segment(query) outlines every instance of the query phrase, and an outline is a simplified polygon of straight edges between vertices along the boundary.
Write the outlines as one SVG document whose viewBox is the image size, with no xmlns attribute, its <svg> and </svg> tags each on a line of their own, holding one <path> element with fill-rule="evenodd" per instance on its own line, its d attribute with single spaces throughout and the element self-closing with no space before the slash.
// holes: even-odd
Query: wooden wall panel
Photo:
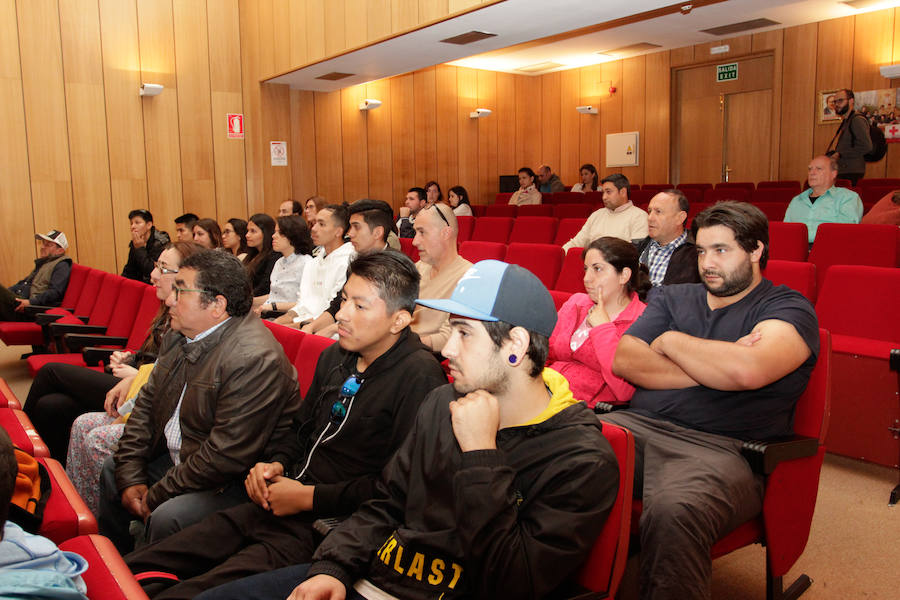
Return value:
<svg viewBox="0 0 900 600">
<path fill-rule="evenodd" d="M 223 221 L 233 217 L 244 218 L 248 216 L 246 185 L 244 139 L 231 139 L 227 137 L 227 113 L 243 113 L 240 49 L 240 32 L 238 0 L 207 0 L 207 15 L 210 63 L 209 68 L 211 107 L 211 115 L 216 201 L 216 215 Z"/>
<path fill-rule="evenodd" d="M 478 174 L 479 150 L 478 139 L 479 121 L 492 118 L 478 119 L 472 119 L 469 115 L 471 111 L 468 107 L 468 103 L 478 103 L 478 86 L 476 70 L 472 69 L 459 67 L 457 71 L 457 91 L 460 101 L 457 108 L 457 120 L 458 128 L 457 132 L 459 161 L 458 168 L 458 177 L 454 180 L 445 180 L 445 189 L 449 186 L 459 184 L 465 186 L 471 197 L 481 198 Z"/>
<path fill-rule="evenodd" d="M 330 56 L 339 53 L 348 47 L 345 28 L 345 24 L 347 20 L 345 13 L 345 7 L 343 2 L 339 0 L 329 0 L 325 3 L 324 12 L 325 55 Z"/>
<path fill-rule="evenodd" d="M 301 65 L 308 63 L 308 39 L 306 15 L 306 0 L 289 0 L 290 36 L 290 60 L 292 65 Z"/>
<path fill-rule="evenodd" d="M 36 258 L 34 236 L 35 229 L 33 217 L 23 97 L 15 0 L 0 0 L 0 120 L 6 128 L 3 142 L 0 146 L 0 163 L 3 167 L 3 175 L 0 179 L 0 213 L 3 217 L 0 221 L 0 271 L 3 275 L 2 284 L 7 286 L 19 280 L 33 268 L 32 260 Z"/>
<path fill-rule="evenodd" d="M 54 0 L 38 0 L 31 2 L 19 2 L 17 10 L 22 81 L 34 220 L 35 229 L 41 231 L 57 228 L 67 232 L 75 232 L 68 144 L 66 136 L 58 134 L 67 130 L 65 95 L 63 80 L 59 14 Z M 77 244 L 73 238 L 70 242 L 70 253 L 75 259 L 78 255 Z"/>
<path fill-rule="evenodd" d="M 680 48 L 669 50 L 670 58 L 670 66 L 674 68 L 675 67 L 681 66 L 695 62 L 694 55 L 695 46 L 688 46 Z"/>
<path fill-rule="evenodd" d="M 414 90 L 414 78 L 412 74 L 408 74 L 390 78 L 391 104 L 388 108 L 391 112 L 391 155 L 393 167 L 392 171 L 393 179 L 392 184 L 393 194 L 392 198 L 386 199 L 397 210 L 403 203 L 407 189 L 413 186 L 415 179 L 415 160 L 414 143 L 410 143 L 414 138 L 414 118 L 413 113 L 415 101 Z"/>
<path fill-rule="evenodd" d="M 641 136 L 642 154 L 644 165 L 643 183 L 664 183 L 669 181 L 670 116 L 671 90 L 670 52 L 660 52 L 646 56 L 645 126 Z"/>
<path fill-rule="evenodd" d="M 437 148 L 437 182 L 459 181 L 459 148 L 457 135 L 458 127 L 458 112 L 465 110 L 472 111 L 475 107 L 471 105 L 472 99 L 458 97 L 457 67 L 439 65 L 436 69 L 436 86 L 440 92 L 436 98 L 436 137 L 438 141 Z"/>
<path fill-rule="evenodd" d="M 597 115 L 585 114 L 578 114 L 580 129 L 580 153 L 579 158 L 582 163 L 591 163 L 596 166 L 601 179 L 603 178 L 606 169 L 605 165 L 601 160 L 601 121 L 606 117 L 602 112 Z M 608 82 L 601 81 L 601 72 L 600 65 L 580 68 L 580 99 L 577 105 L 584 105 L 601 106 L 601 90 L 609 88 Z"/>
<path fill-rule="evenodd" d="M 645 101 L 646 79 L 646 56 L 624 59 L 622 66 L 621 83 L 616 95 L 620 95 L 621 127 L 621 132 L 638 131 L 643 138 L 645 130 Z M 643 139 L 639 139 L 639 155 L 638 166 L 620 168 L 621 172 L 633 183 L 642 183 L 646 156 Z"/>
<path fill-rule="evenodd" d="M 306 0 L 307 8 L 306 12 L 307 52 L 307 62 L 314 62 L 323 58 L 326 56 L 325 24 L 325 4 L 326 0 Z"/>
<path fill-rule="evenodd" d="M 559 134 L 561 105 L 560 100 L 560 90 L 561 72 L 555 72 L 541 77 L 542 85 L 542 113 L 540 117 L 542 133 L 541 163 L 549 165 L 553 172 L 559 174 L 560 148 L 561 139 Z"/>
<path fill-rule="evenodd" d="M 418 0 L 391 0 L 391 14 L 392 32 L 397 32 L 416 27 L 419 23 L 418 12 Z"/>
<path fill-rule="evenodd" d="M 315 92 L 315 124 L 317 187 L 318 194 L 324 196 L 328 203 L 339 203 L 344 199 L 343 181 L 341 119 L 341 92 Z"/>
<path fill-rule="evenodd" d="M 292 199 L 302 203 L 307 198 L 317 194 L 317 178 L 314 93 L 310 91 L 292 90 L 290 94 L 291 102 L 291 140 L 289 144 L 293 157 L 290 161 L 292 172 Z"/>
<path fill-rule="evenodd" d="M 496 117 L 498 130 L 498 140 L 502 140 L 502 144 L 498 142 L 498 175 L 515 175 L 519 166 L 516 161 L 515 151 L 516 121 L 515 98 L 515 76 L 507 73 L 497 73 L 497 113 L 490 118 Z"/>
<path fill-rule="evenodd" d="M 772 89 L 773 99 L 782 98 L 784 59 L 783 52 L 784 30 L 776 30 L 752 35 L 752 52 L 756 53 L 771 50 L 774 57 Z M 771 118 L 770 153 L 769 178 L 778 180 L 780 171 L 781 133 L 781 126 L 782 102 L 773 102 Z"/>
<path fill-rule="evenodd" d="M 439 19 L 448 14 L 448 0 L 418 0 L 418 18 L 420 24 Z"/>
<path fill-rule="evenodd" d="M 263 190 L 262 161 L 269 162 L 269 144 L 263 145 L 262 128 L 260 73 L 260 52 L 259 48 L 262 43 L 259 33 L 259 4 L 252 2 L 239 2 L 242 80 L 242 102 L 244 113 L 246 181 L 248 215 L 263 210 L 262 194 Z"/>
<path fill-rule="evenodd" d="M 390 35 L 392 31 L 391 24 L 391 0 L 365 0 L 367 11 L 367 41 L 372 42 Z"/>
<path fill-rule="evenodd" d="M 437 148 L 441 141 L 436 134 L 436 113 L 437 97 L 440 92 L 436 85 L 436 77 L 434 68 L 427 68 L 413 73 L 415 103 L 413 108 L 414 122 L 415 186 L 424 186 L 425 182 L 437 179 Z"/>
<path fill-rule="evenodd" d="M 384 79 L 366 84 L 366 97 L 380 99 L 384 106 L 366 113 L 368 140 L 368 193 L 369 197 L 390 203 L 396 197 L 393 193 L 392 122 L 392 112 L 390 108 L 393 103 L 390 80 Z"/>
<path fill-rule="evenodd" d="M 217 218 L 214 168 L 209 44 L 208 35 L 207 8 L 205 0 L 177 0 L 173 5 L 175 50 L 177 58 L 176 64 L 178 117 L 183 185 L 183 210 L 193 212 L 204 217 Z"/>
<path fill-rule="evenodd" d="M 607 135 L 622 132 L 622 117 L 623 105 L 621 87 L 623 68 L 623 61 L 615 61 L 600 65 L 600 73 L 599 86 L 601 114 L 599 143 L 600 147 L 600 164 L 605 172 L 620 172 L 622 167 L 607 167 L 606 146 Z M 609 91 L 611 87 L 616 87 L 617 91 L 613 94 Z"/>
<path fill-rule="evenodd" d="M 560 161 L 557 173 L 567 185 L 571 182 L 573 184 L 579 181 L 580 166 L 588 161 L 582 160 L 581 151 L 581 129 L 580 125 L 582 116 L 574 109 L 581 104 L 581 95 L 580 70 L 573 69 L 561 72 L 560 81 L 560 126 L 558 134 L 560 141 Z"/>
<path fill-rule="evenodd" d="M 476 70 L 478 105 L 494 111 L 490 118 L 477 119 L 478 137 L 478 150 L 477 155 L 479 200 L 486 202 L 493 200 L 498 187 L 498 120 L 496 116 L 498 112 L 497 103 L 497 73 L 488 71 Z M 449 187 L 456 184 L 448 182 L 444 190 L 447 195 Z M 471 196 L 472 191 L 467 187 L 470 194 L 470 201 L 476 200 Z M 465 182 L 459 184 L 465 186 Z"/>
<path fill-rule="evenodd" d="M 99 9 L 96 0 L 75 0 L 59 4 L 60 27 L 66 96 L 66 105 L 72 179 L 73 204 L 76 230 L 67 235 L 76 236 L 81 232 L 112 232 L 113 226 L 108 147 L 103 87 L 103 72 L 99 20 Z M 114 236 L 110 235 L 93 235 L 90 243 L 81 243 L 77 257 L 81 263 L 109 271 L 117 271 Z"/>
<path fill-rule="evenodd" d="M 517 169 L 526 166 L 535 168 L 541 163 L 542 143 L 541 119 L 543 114 L 542 105 L 542 82 L 540 77 L 516 76 L 515 83 L 516 126 L 515 154 Z"/>
<path fill-rule="evenodd" d="M 824 151 L 824 148 L 813 150 L 813 136 L 816 125 L 815 107 L 817 100 L 816 73 L 810 66 L 809 56 L 815 53 L 817 45 L 818 26 L 814 23 L 788 28 L 784 32 L 784 45 L 792 50 L 784 54 L 783 63 L 782 91 L 783 97 L 790 98 L 791 102 L 782 102 L 781 125 L 781 143 L 779 165 L 779 178 L 805 180 L 808 162 L 812 155 Z"/>
<path fill-rule="evenodd" d="M 277 18 L 275 0 L 256 0 L 257 19 L 254 24 L 258 38 L 261 43 L 256 49 L 256 66 L 260 75 L 274 75 L 277 71 L 276 50 L 279 44 L 276 40 L 276 27 L 275 22 Z M 279 2 L 280 6 L 286 6 Z"/>
<path fill-rule="evenodd" d="M 367 0 L 344 0 L 345 28 L 345 42 L 348 49 L 362 46 L 366 44 L 369 40 L 368 26 L 364 27 L 361 25 L 368 22 L 368 13 Z"/>
<path fill-rule="evenodd" d="M 847 58 L 852 56 L 854 41 L 854 16 L 842 19 L 835 19 L 818 23 L 816 62 L 816 92 L 844 87 L 852 85 L 852 61 Z M 814 133 L 812 155 L 824 153 L 837 128 L 838 124 L 830 123 L 828 124 L 816 124 Z"/>
<path fill-rule="evenodd" d="M 365 84 L 342 89 L 341 94 L 341 128 L 343 156 L 343 175 L 344 201 L 351 202 L 368 196 L 368 163 L 367 116 L 369 111 L 359 111 L 358 104 L 367 97 Z"/>
<path fill-rule="evenodd" d="M 717 61 L 728 58 L 748 55 L 752 50 L 752 35 L 744 35 L 742 36 L 725 39 L 719 39 L 710 42 L 694 45 L 693 59 L 689 62 L 700 62 Z M 729 51 L 715 55 L 710 54 L 711 47 L 729 45 Z"/>
<path fill-rule="evenodd" d="M 272 39 L 270 44 L 274 53 L 273 72 L 278 73 L 290 70 L 294 64 L 292 58 L 292 44 L 293 30 L 291 21 L 292 9 L 290 2 L 283 0 L 276 0 L 273 5 Z"/>
<path fill-rule="evenodd" d="M 262 207 L 258 209 L 269 214 L 277 214 L 278 206 L 286 200 L 292 198 L 291 185 L 291 171 L 289 166 L 271 166 L 269 147 L 271 141 L 288 141 L 288 165 L 294 152 L 290 145 L 291 133 L 290 110 L 290 89 L 288 85 L 274 84 L 261 84 L 261 99 L 263 142 L 266 158 L 263 162 L 263 199 Z M 340 148 L 340 140 L 338 135 L 338 148 Z"/>
<path fill-rule="evenodd" d="M 178 92 L 175 74 L 175 57 L 172 4 L 151 0 L 138 0 L 138 24 L 142 81 L 163 84 L 166 89 L 158 96 L 144 97 L 142 102 L 148 177 L 149 207 L 159 229 L 172 231 L 172 220 L 183 212 L 179 130 L 178 125 Z"/>
</svg>

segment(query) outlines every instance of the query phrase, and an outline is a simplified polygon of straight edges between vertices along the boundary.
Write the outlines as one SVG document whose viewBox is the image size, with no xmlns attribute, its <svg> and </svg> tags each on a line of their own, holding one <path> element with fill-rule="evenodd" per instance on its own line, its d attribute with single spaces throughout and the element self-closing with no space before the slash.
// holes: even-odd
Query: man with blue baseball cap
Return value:
<svg viewBox="0 0 900 600">
<path fill-rule="evenodd" d="M 288 567 L 207 591 L 198 599 L 257 598 L 325 599 L 362 598 L 540 598 L 552 593 L 582 565 L 615 499 L 618 486 L 617 463 L 592 411 L 573 398 L 564 376 L 544 367 L 556 315 L 553 299 L 537 277 L 521 267 L 497 261 L 482 261 L 472 266 L 459 281 L 450 299 L 416 300 L 420 305 L 450 313 L 451 335 L 444 349 L 454 381 L 431 392 L 420 409 L 412 432 L 383 471 L 376 498 L 364 504 L 321 543 L 310 565 Z"/>
</svg>

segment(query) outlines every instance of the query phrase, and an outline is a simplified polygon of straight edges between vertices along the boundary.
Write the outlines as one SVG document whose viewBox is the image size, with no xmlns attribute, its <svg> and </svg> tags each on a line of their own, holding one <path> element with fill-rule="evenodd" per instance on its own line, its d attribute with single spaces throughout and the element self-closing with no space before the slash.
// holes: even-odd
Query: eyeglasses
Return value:
<svg viewBox="0 0 900 600">
<path fill-rule="evenodd" d="M 170 274 L 176 274 L 180 271 L 176 268 L 171 268 L 166 266 L 159 261 L 154 262 L 154 266 L 159 270 L 161 274 L 165 275 Z"/>
<path fill-rule="evenodd" d="M 174 290 L 176 302 L 179 298 L 181 293 L 186 292 L 193 292 L 204 293 L 208 290 L 201 289 L 181 288 L 173 285 L 172 289 Z"/>
<path fill-rule="evenodd" d="M 331 422 L 336 425 L 340 425 L 346 417 L 348 410 L 347 406 L 349 401 L 353 399 L 362 385 L 362 381 L 355 374 L 348 377 L 342 385 L 340 390 L 339 399 L 334 402 L 331 408 Z"/>
<path fill-rule="evenodd" d="M 430 207 L 428 208 L 434 208 L 437 213 L 438 213 L 440 217 L 449 228 L 450 224 L 447 218 L 443 215 L 442 211 L 438 208 L 437 204 L 433 204 L 428 206 Z"/>
</svg>

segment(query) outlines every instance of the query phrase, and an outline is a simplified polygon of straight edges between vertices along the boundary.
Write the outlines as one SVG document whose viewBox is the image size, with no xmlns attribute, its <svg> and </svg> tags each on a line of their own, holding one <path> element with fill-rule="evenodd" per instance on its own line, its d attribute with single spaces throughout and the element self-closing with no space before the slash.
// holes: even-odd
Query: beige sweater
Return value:
<svg viewBox="0 0 900 600">
<path fill-rule="evenodd" d="M 613 211 L 604 207 L 595 211 L 590 215 L 582 229 L 568 242 L 563 247 L 564 252 L 573 247 L 585 247 L 597 238 L 605 236 L 617 237 L 626 241 L 631 241 L 645 238 L 648 234 L 648 214 L 643 210 L 636 207 L 630 201 Z"/>
<path fill-rule="evenodd" d="M 472 265 L 469 261 L 457 255 L 454 261 L 437 274 L 432 266 L 420 260 L 415 264 L 421 276 L 419 298 L 428 299 L 449 298 L 459 280 Z M 434 351 L 439 352 L 450 337 L 449 313 L 443 312 L 417 305 L 414 312 L 411 327 L 420 337 L 423 343 Z"/>
</svg>

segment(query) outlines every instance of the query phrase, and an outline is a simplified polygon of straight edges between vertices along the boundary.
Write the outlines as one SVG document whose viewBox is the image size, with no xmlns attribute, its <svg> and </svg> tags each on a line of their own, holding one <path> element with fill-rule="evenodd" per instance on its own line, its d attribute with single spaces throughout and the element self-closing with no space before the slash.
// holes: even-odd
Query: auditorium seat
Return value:
<svg viewBox="0 0 900 600">
<path fill-rule="evenodd" d="M 91 600 L 148 600 L 148 597 L 134 577 L 116 548 L 108 538 L 95 534 L 74 537 L 59 544 L 60 549 L 77 553 L 88 561 L 89 569 L 81 576 L 87 587 L 87 597 Z"/>
<path fill-rule="evenodd" d="M 886 185 L 872 185 L 864 187 L 862 186 L 858 187 L 858 192 L 863 203 L 867 205 L 872 205 L 878 201 L 884 196 L 900 189 L 900 185 Z"/>
<path fill-rule="evenodd" d="M 803 294 L 813 305 L 816 300 L 816 269 L 813 263 L 788 260 L 774 260 L 770 259 L 762 273 L 763 277 L 769 279 L 776 285 L 785 285 Z"/>
<path fill-rule="evenodd" d="M 690 229 L 692 220 L 695 216 L 713 204 L 706 202 L 691 202 L 689 206 L 688 216 L 685 224 L 686 228 Z"/>
<path fill-rule="evenodd" d="M 677 189 L 683 192 L 688 189 L 692 189 L 699 190 L 703 192 L 708 189 L 713 189 L 713 183 L 689 183 L 682 183 L 678 184 Z"/>
<path fill-rule="evenodd" d="M 541 201 L 545 204 L 559 204 L 582 203 L 589 202 L 592 200 L 587 196 L 589 195 L 578 192 L 557 192 L 552 194 L 549 202 L 545 200 Z M 546 198 L 547 194 L 544 195 Z"/>
<path fill-rule="evenodd" d="M 475 217 L 471 216 L 458 216 L 457 219 L 458 227 L 459 231 L 457 241 L 458 244 L 470 239 L 474 226 Z"/>
<path fill-rule="evenodd" d="M 690 204 L 696 203 L 700 203 L 704 201 L 704 195 L 706 190 L 698 188 L 686 188 L 680 190 L 685 196 Z"/>
<path fill-rule="evenodd" d="M 495 204 L 508 204 L 511 197 L 513 193 L 497 193 L 495 196 Z"/>
<path fill-rule="evenodd" d="M 755 201 L 751 203 L 762 211 L 770 222 L 777 221 L 783 221 L 784 219 L 788 204 L 781 202 L 757 202 Z"/>
<path fill-rule="evenodd" d="M 514 205 L 504 204 L 495 204 L 493 205 L 488 205 L 485 210 L 485 216 L 492 217 L 517 217 L 518 207 Z"/>
<path fill-rule="evenodd" d="M 474 216 L 477 217 L 485 216 L 487 205 L 481 204 L 475 204 L 471 205 Z"/>
<path fill-rule="evenodd" d="M 554 206 L 547 204 L 540 204 L 538 205 L 525 205 L 517 207 L 516 217 L 549 217 L 553 216 L 554 210 Z"/>
<path fill-rule="evenodd" d="M 57 461 L 52 458 L 40 457 L 37 462 L 43 464 L 51 478 L 51 487 L 52 491 L 45 506 L 42 520 L 38 533 L 58 544 L 71 538 L 81 535 L 94 534 L 98 532 L 97 520 L 85 503 L 66 474 L 63 466 Z"/>
<path fill-rule="evenodd" d="M 8 433 L 14 446 L 35 457 L 50 457 L 50 451 L 36 430 L 33 424 L 24 411 L 12 408 L 0 407 L 0 426 Z"/>
<path fill-rule="evenodd" d="M 754 205 L 758 205 L 762 203 L 778 203 L 783 204 L 785 210 L 790 201 L 801 191 L 787 188 L 761 188 L 753 191 L 749 201 Z"/>
<path fill-rule="evenodd" d="M 298 329 L 293 328 L 264 319 L 261 321 L 273 335 L 277 341 L 282 347 L 286 356 L 291 360 L 296 356 L 303 339 L 306 334 Z"/>
<path fill-rule="evenodd" d="M 900 304 L 900 268 L 853 265 L 834 265 L 829 268 L 819 293 L 816 308 L 820 326 L 831 331 L 833 340 L 832 413 L 833 426 L 829 429 L 826 444 L 828 451 L 892 467 L 897 467 L 900 442 L 888 428 L 895 427 L 900 417 L 900 406 L 897 395 L 897 376 L 889 368 L 890 349 L 900 347 L 900 321 L 897 317 L 897 308 Z"/>
<path fill-rule="evenodd" d="M 557 311 L 561 309 L 564 303 L 573 295 L 571 292 L 550 289 L 549 291 L 554 301 L 555 306 Z"/>
<path fill-rule="evenodd" d="M 555 236 L 558 224 L 558 220 L 553 217 L 542 216 L 528 217 L 524 217 L 520 216 L 515 219 L 508 237 L 507 243 L 519 242 L 520 243 L 551 243 Z"/>
<path fill-rule="evenodd" d="M 577 247 L 573 247 L 568 250 L 564 258 L 561 270 L 553 289 L 573 293 L 585 292 L 584 283 L 584 263 L 582 257 L 583 248 Z"/>
<path fill-rule="evenodd" d="M 584 194 L 584 202 L 593 206 L 599 205 L 603 205 L 603 191 L 590 191 L 585 193 Z"/>
<path fill-rule="evenodd" d="M 486 216 L 477 218 L 470 241 L 481 241 L 496 242 L 504 244 L 507 242 L 510 232 L 512 228 L 514 219 L 510 217 L 494 217 Z"/>
<path fill-rule="evenodd" d="M 835 180 L 835 184 L 834 184 L 836 187 L 853 188 L 851 180 L 842 178 L 839 178 Z"/>
<path fill-rule="evenodd" d="M 487 242 L 471 240 L 460 245 L 459 252 L 460 256 L 473 263 L 473 264 L 482 260 L 494 259 L 495 260 L 504 260 L 506 253 L 506 244 L 498 242 Z"/>
<path fill-rule="evenodd" d="M 629 194 L 629 198 L 635 206 L 644 206 L 648 205 L 651 199 L 659 192 L 654 190 L 634 190 L 632 189 Z"/>
<path fill-rule="evenodd" d="M 875 225 L 823 223 L 818 227 L 815 241 L 810 252 L 808 260 L 816 264 L 817 274 L 817 287 L 820 291 L 830 265 L 849 264 L 889 267 L 897 267 L 898 238 L 900 234 L 898 227 L 891 225 Z"/>
<path fill-rule="evenodd" d="M 15 394 L 7 382 L 2 378 L 0 378 L 0 408 L 8 408 L 21 410 L 22 407 Z"/>
<path fill-rule="evenodd" d="M 778 260 L 801 261 L 806 261 L 808 256 L 808 233 L 806 225 L 802 223 L 787 223 L 780 221 L 769 221 L 769 258 Z"/>
<path fill-rule="evenodd" d="M 527 269 L 537 276 L 548 289 L 552 288 L 557 280 L 561 269 L 563 258 L 563 253 L 560 246 L 552 244 L 538 243 L 519 243 L 513 242 L 506 247 L 505 262 L 519 265 Z"/>
<path fill-rule="evenodd" d="M 641 191 L 652 191 L 657 192 L 675 188 L 676 186 L 670 183 L 646 183 L 641 185 Z"/>
<path fill-rule="evenodd" d="M 593 206 L 583 203 L 581 204 L 559 204 L 553 206 L 553 216 L 559 219 L 571 218 L 586 219 L 593 211 Z"/>
<path fill-rule="evenodd" d="M 300 395 L 304 399 L 312 382 L 315 372 L 316 365 L 321 352 L 334 343 L 333 339 L 313 334 L 305 334 L 301 341 L 296 355 L 292 361 L 297 371 Z"/>
<path fill-rule="evenodd" d="M 779 180 L 775 181 L 761 181 L 757 183 L 756 190 L 774 188 L 780 189 L 787 189 L 794 190 L 794 196 L 802 190 L 802 186 L 800 182 L 795 180 Z"/>
<path fill-rule="evenodd" d="M 706 190 L 704 193 L 703 201 L 707 203 L 714 203 L 722 201 L 732 201 L 745 202 L 750 200 L 751 194 L 751 190 L 744 188 L 716 188 L 718 189 Z"/>
<path fill-rule="evenodd" d="M 413 262 L 417 262 L 419 259 L 419 255 L 418 250 L 413 244 L 413 238 L 399 238 L 401 247 L 401 251 L 409 257 Z"/>
<path fill-rule="evenodd" d="M 756 185 L 752 182 L 719 182 L 715 184 L 715 189 L 745 189 L 751 192 L 756 189 Z"/>
<path fill-rule="evenodd" d="M 863 189 L 874 186 L 885 187 L 890 187 L 893 189 L 900 189 L 900 178 L 863 178 L 858 181 L 857 186 L 858 188 Z"/>
<path fill-rule="evenodd" d="M 586 218 L 562 218 L 558 224 L 556 234 L 554 240 L 554 244 L 563 245 L 573 238 L 582 228 L 586 222 Z"/>
</svg>

